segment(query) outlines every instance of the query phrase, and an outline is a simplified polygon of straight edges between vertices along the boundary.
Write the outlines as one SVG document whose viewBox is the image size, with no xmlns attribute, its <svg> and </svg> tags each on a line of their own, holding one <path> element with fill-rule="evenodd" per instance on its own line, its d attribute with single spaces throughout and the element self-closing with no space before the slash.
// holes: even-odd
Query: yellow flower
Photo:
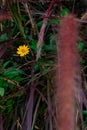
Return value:
<svg viewBox="0 0 87 130">
<path fill-rule="evenodd" d="M 18 54 L 22 57 L 28 54 L 30 50 L 30 48 L 26 45 L 22 45 L 18 47 L 17 50 L 17 54 Z"/>
</svg>

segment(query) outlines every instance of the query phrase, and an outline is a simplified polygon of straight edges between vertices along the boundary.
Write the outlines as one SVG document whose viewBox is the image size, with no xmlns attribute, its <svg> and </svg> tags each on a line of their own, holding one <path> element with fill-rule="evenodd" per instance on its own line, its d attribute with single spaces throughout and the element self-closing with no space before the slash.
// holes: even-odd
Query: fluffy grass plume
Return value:
<svg viewBox="0 0 87 130">
<path fill-rule="evenodd" d="M 57 112 L 56 110 L 57 119 L 58 123 L 57 130 L 75 130 L 75 89 L 77 86 L 77 81 L 75 79 L 77 75 L 78 78 L 79 72 L 79 55 L 77 51 L 77 47 L 78 33 L 78 25 L 77 21 L 76 21 L 74 16 L 69 14 L 69 15 L 63 18 L 60 23 L 59 36 L 59 43 L 57 43 L 58 51 L 58 58 L 56 78 L 56 102 Z"/>
</svg>

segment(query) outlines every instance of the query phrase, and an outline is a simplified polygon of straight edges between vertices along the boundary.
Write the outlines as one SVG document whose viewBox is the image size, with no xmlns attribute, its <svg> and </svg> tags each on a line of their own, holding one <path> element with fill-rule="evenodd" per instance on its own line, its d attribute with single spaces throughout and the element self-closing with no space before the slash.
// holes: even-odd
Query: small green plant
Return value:
<svg viewBox="0 0 87 130">
<path fill-rule="evenodd" d="M 9 88 L 10 89 L 14 88 L 15 84 L 16 86 L 20 83 L 19 82 L 23 80 L 23 79 L 21 75 L 25 72 L 21 71 L 23 70 L 17 69 L 18 64 L 17 66 L 17 63 L 14 64 L 10 67 L 9 67 L 11 63 L 11 61 L 9 61 L 5 62 L 2 66 L 2 74 L 0 76 L 0 96 L 4 96 L 4 92 Z"/>
</svg>

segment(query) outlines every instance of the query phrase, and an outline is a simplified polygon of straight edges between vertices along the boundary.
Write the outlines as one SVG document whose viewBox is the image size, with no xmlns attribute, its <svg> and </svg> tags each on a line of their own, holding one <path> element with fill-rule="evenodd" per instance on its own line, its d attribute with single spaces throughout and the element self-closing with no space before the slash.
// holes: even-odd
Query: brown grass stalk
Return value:
<svg viewBox="0 0 87 130">
<path fill-rule="evenodd" d="M 57 3 L 61 6 L 61 4 L 60 0 L 52 0 L 46 12 L 46 16 L 43 20 L 43 22 L 42 26 L 40 30 L 38 41 L 37 46 L 37 52 L 36 59 L 37 61 L 40 57 L 40 54 L 43 40 L 46 26 L 47 20 L 48 22 L 48 17 L 50 16 L 52 8 L 56 2 Z"/>
</svg>

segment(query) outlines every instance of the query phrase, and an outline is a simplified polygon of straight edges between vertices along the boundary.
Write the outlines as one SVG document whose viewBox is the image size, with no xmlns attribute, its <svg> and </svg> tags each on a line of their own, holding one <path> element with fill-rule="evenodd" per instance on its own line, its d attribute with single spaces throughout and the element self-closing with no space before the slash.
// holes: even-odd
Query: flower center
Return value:
<svg viewBox="0 0 87 130">
<path fill-rule="evenodd" d="M 21 52 L 24 53 L 25 53 L 25 49 L 21 49 Z"/>
</svg>

